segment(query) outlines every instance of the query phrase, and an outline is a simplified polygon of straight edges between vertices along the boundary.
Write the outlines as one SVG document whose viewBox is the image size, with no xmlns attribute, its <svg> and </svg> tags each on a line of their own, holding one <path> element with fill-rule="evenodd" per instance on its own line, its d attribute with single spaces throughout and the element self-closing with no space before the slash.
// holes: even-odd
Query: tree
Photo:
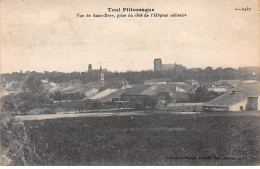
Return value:
<svg viewBox="0 0 260 169">
<path fill-rule="evenodd" d="M 199 86 L 195 92 L 195 94 L 191 94 L 189 95 L 190 99 L 190 101 L 195 102 L 207 102 L 219 96 L 219 94 L 213 91 L 209 91 L 208 92 L 207 87 L 203 86 L 200 86 L 200 88 Z"/>
<path fill-rule="evenodd" d="M 195 101 L 197 101 L 202 102 L 207 101 L 208 95 L 208 91 L 206 87 L 204 86 L 200 86 L 200 88 L 199 86 L 195 92 Z"/>
<path fill-rule="evenodd" d="M 25 88 L 30 92 L 36 94 L 42 93 L 44 88 L 43 89 L 43 85 L 40 79 L 36 77 L 32 76 L 28 78 L 27 78 L 25 82 Z"/>
<path fill-rule="evenodd" d="M 63 99 L 62 95 L 60 91 L 58 91 L 54 93 L 53 99 L 57 101 L 61 101 Z"/>
<path fill-rule="evenodd" d="M 154 96 L 149 96 L 145 97 L 143 102 L 145 103 L 143 103 L 146 108 L 146 106 L 151 107 L 155 107 L 157 105 L 158 99 Z"/>
</svg>

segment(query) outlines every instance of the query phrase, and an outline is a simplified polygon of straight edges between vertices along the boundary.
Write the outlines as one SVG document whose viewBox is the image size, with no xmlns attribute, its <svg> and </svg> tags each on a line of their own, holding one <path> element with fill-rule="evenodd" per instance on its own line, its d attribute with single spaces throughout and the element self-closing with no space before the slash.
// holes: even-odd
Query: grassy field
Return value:
<svg viewBox="0 0 260 169">
<path fill-rule="evenodd" d="M 47 162 L 40 165 L 140 165 L 255 165 L 259 164 L 260 158 L 260 116 L 244 115 L 246 116 L 230 116 L 222 115 L 212 116 L 201 114 L 180 115 L 164 113 L 155 113 L 147 115 L 138 116 L 87 117 L 34 121 L 24 122 L 28 131 L 32 142 L 36 147 L 37 153 Z"/>
</svg>

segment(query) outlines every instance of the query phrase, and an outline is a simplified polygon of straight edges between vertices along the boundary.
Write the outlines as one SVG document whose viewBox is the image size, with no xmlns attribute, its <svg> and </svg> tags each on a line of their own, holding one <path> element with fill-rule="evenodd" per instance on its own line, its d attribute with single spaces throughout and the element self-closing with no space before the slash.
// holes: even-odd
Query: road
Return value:
<svg viewBox="0 0 260 169">
<path fill-rule="evenodd" d="M 15 121 L 21 121 L 40 120 L 55 119 L 62 118 L 66 118 L 85 117 L 102 117 L 117 116 L 146 115 L 148 114 L 142 111 L 132 111 L 130 112 L 96 112 L 86 113 L 82 113 L 66 114 L 68 113 L 60 114 L 45 114 L 33 115 L 29 115 L 15 116 Z M 183 115 L 197 115 L 202 117 L 205 116 L 260 116 L 260 112 L 256 111 L 250 112 L 216 112 L 212 113 L 198 112 L 182 112 L 164 111 L 160 111 L 162 112 L 157 112 L 155 113 L 164 114 Z"/>
<path fill-rule="evenodd" d="M 62 118 L 67 118 L 84 117 L 100 117 L 117 116 L 123 116 L 140 115 L 147 115 L 140 111 L 136 111 L 134 112 L 102 112 L 88 113 L 84 113 L 66 114 L 46 114 L 34 115 L 30 115 L 16 116 L 14 117 L 15 121 L 22 121 L 39 120 L 55 119 Z"/>
</svg>

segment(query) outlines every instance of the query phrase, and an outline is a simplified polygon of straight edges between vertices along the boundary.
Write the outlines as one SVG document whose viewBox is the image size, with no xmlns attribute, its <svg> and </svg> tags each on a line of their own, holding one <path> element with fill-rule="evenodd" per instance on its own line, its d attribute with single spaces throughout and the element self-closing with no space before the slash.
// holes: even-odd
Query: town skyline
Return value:
<svg viewBox="0 0 260 169">
<path fill-rule="evenodd" d="M 41 71 L 33 70 L 24 70 L 22 69 L 10 72 L 1 72 L 1 74 L 11 73 L 18 72 L 22 72 L 24 73 L 28 71 L 29 72 L 37 72 L 41 73 L 48 72 L 60 72 L 64 73 L 81 72 L 88 72 L 88 66 L 91 65 L 93 69 L 100 69 L 101 66 L 103 70 L 106 69 L 106 71 L 113 72 L 115 73 L 116 72 L 122 73 L 127 72 L 132 72 L 149 71 L 154 71 L 154 65 L 153 61 L 155 60 L 152 60 L 152 62 L 148 64 L 152 64 L 152 66 L 146 69 L 135 70 L 131 69 L 127 70 L 119 71 L 115 69 L 111 69 L 110 67 L 104 66 L 104 64 L 100 64 L 100 61 L 99 64 L 95 65 L 91 63 L 87 64 L 85 67 L 85 69 L 79 70 L 66 71 L 52 70 L 39 70 Z M 221 68 L 222 69 L 227 69 L 229 68 L 239 70 L 239 68 L 253 68 L 260 67 L 257 65 L 247 65 L 235 67 L 229 67 L 231 66 L 223 67 L 224 66 L 214 67 L 209 65 L 204 67 L 188 67 L 182 64 L 178 63 L 169 63 L 161 62 L 164 64 L 174 65 L 175 64 L 180 65 L 186 67 L 184 68 L 188 70 L 197 69 L 201 69 L 203 70 L 209 67 L 213 69 L 214 70 Z M 158 59 L 159 58 L 155 58 L 153 59 Z M 159 59 L 161 59 L 160 57 Z"/>
</svg>

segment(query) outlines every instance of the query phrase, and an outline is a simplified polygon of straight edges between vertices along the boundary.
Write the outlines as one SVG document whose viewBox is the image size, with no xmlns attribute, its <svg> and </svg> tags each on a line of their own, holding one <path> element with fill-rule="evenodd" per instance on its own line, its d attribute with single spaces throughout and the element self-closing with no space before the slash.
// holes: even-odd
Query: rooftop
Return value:
<svg viewBox="0 0 260 169">
<path fill-rule="evenodd" d="M 208 101 L 208 105 L 229 106 L 238 103 L 248 98 L 249 97 L 256 97 L 260 95 L 260 83 L 246 83 L 240 82 L 237 86 L 231 89 L 224 94 L 216 98 L 209 102 Z"/>
<path fill-rule="evenodd" d="M 144 82 L 169 82 L 173 81 L 169 78 L 155 78 L 151 79 Z"/>
<path fill-rule="evenodd" d="M 126 89 L 126 94 L 135 95 L 141 94 L 141 92 L 142 92 L 151 86 L 152 85 L 137 84 L 135 85 L 131 88 Z"/>
</svg>

